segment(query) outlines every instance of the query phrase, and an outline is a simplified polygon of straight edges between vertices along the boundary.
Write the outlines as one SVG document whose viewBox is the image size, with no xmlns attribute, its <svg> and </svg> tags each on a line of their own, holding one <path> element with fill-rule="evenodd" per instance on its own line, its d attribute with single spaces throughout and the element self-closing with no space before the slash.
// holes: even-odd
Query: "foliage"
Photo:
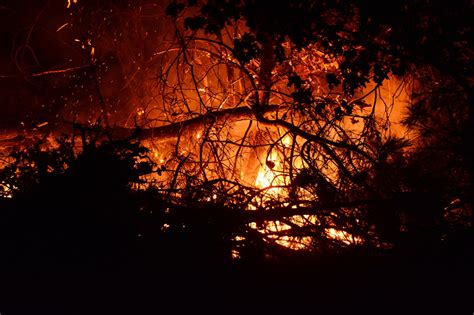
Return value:
<svg viewBox="0 0 474 315">
<path fill-rule="evenodd" d="M 234 47 L 234 52 L 237 59 L 244 63 L 248 62 L 248 58 L 256 57 L 258 51 L 252 47 L 262 47 L 269 44 L 267 38 L 272 38 L 272 48 L 279 62 L 284 62 L 283 46 L 288 40 L 301 50 L 314 42 L 327 55 L 336 57 L 339 61 L 339 70 L 335 73 L 329 73 L 327 77 L 328 84 L 337 85 L 342 82 L 346 91 L 351 93 L 373 80 L 377 83 L 382 83 L 390 73 L 402 76 L 408 72 L 413 64 L 431 64 L 444 69 L 452 67 L 452 71 L 461 71 L 472 76 L 472 68 L 467 63 L 465 56 L 472 29 L 468 12 L 472 12 L 472 4 L 467 1 L 458 1 L 448 8 L 438 1 L 396 1 L 389 4 L 375 4 L 369 1 L 306 1 L 287 1 L 272 5 L 265 1 L 192 1 L 188 2 L 174 1 L 168 6 L 174 10 L 168 14 L 175 17 L 187 7 L 198 7 L 199 14 L 185 18 L 185 26 L 192 29 L 203 29 L 206 33 L 217 35 L 225 26 L 240 20 L 244 20 L 249 31 L 244 34 Z M 244 51 L 254 51 L 250 55 Z M 439 54 L 431 54 L 435 50 Z"/>
<path fill-rule="evenodd" d="M 25 150 L 12 153 L 13 162 L 2 170 L 0 180 L 2 185 L 12 188 L 7 196 L 2 196 L 1 225 L 2 266 L 14 265 L 52 270 L 59 268 L 103 268 L 108 266 L 123 267 L 131 264 L 172 266 L 187 265 L 191 258 L 197 265 L 208 266 L 232 260 L 232 251 L 236 246 L 235 237 L 245 235 L 248 231 L 240 211 L 215 202 L 207 202 L 194 199 L 171 203 L 166 194 L 153 188 L 136 190 L 136 184 L 144 184 L 142 177 L 153 172 L 160 175 L 163 169 L 157 169 L 147 156 L 148 151 L 135 139 L 111 140 L 100 126 L 77 126 L 78 132 L 69 136 L 65 135 L 57 139 L 58 147 L 46 147 L 40 142 Z M 239 241 L 240 259 L 258 260 L 262 258 L 258 251 L 259 246 L 252 245 L 251 234 L 245 242 Z M 78 138 L 83 140 L 77 145 Z"/>
<path fill-rule="evenodd" d="M 195 38 L 220 46 L 244 72 L 253 85 L 248 93 L 254 93 L 249 105 L 255 110 L 255 120 L 285 130 L 296 138 L 301 136 L 303 145 L 293 144 L 294 153 L 288 160 L 290 181 L 287 185 L 290 197 L 287 204 L 299 208 L 298 202 L 307 203 L 320 222 L 301 228 L 316 240 L 315 248 L 325 248 L 317 234 L 323 229 L 336 226 L 363 239 L 368 244 L 420 247 L 429 238 L 436 243 L 446 238 L 448 216 L 446 210 L 454 200 L 463 199 L 457 211 L 464 213 L 456 228 L 469 228 L 471 213 L 469 183 L 472 179 L 469 163 L 473 159 L 465 148 L 472 129 L 472 98 L 468 82 L 472 79 L 471 52 L 469 46 L 471 31 L 468 12 L 472 12 L 472 5 L 464 0 L 447 9 L 436 1 L 396 1 L 387 6 L 361 1 L 289 1 L 271 5 L 264 1 L 191 1 L 173 1 L 168 8 L 173 8 L 171 17 L 183 25 L 183 37 L 191 44 Z M 413 80 L 416 87 L 411 95 L 413 102 L 404 123 L 421 136 L 413 143 L 392 136 L 374 115 L 364 113 L 366 95 L 359 98 L 362 88 L 372 83 L 377 87 L 386 83 L 390 75 Z M 289 107 L 282 116 L 269 118 L 259 112 L 267 106 L 272 105 L 276 98 L 278 104 Z M 444 165 L 451 171 L 445 172 L 431 164 L 426 157 L 443 143 L 437 165 Z M 363 132 L 353 132 L 344 121 L 364 119 Z M 222 38 L 233 26 L 240 31 L 231 43 Z M 276 201 L 267 203 L 266 209 L 274 211 L 286 203 Z M 295 155 L 303 160 L 302 167 L 294 167 Z M 273 170 L 275 163 L 267 158 L 266 166 Z M 278 98 L 277 93 L 291 96 L 291 100 Z M 278 141 L 273 139 L 268 142 L 271 151 Z M 460 160 L 463 166 L 459 168 L 454 166 Z M 246 25 L 238 29 L 239 22 Z M 281 80 L 287 83 L 282 89 Z"/>
</svg>

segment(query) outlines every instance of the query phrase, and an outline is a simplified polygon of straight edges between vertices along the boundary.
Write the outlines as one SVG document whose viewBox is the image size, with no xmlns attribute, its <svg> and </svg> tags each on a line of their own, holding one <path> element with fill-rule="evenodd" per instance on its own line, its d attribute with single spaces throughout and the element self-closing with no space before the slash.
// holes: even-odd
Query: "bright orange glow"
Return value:
<svg viewBox="0 0 474 315">
<path fill-rule="evenodd" d="M 1 185 L 0 183 L 0 196 L 4 197 L 5 198 L 13 198 L 13 191 L 11 187 L 7 184 L 5 185 Z"/>
<path fill-rule="evenodd" d="M 79 1 L 77 0 L 67 0 L 67 8 L 70 8 L 72 4 L 75 4 Z"/>
<path fill-rule="evenodd" d="M 277 186 L 281 185 L 283 186 L 288 179 L 287 176 L 278 176 L 278 171 L 283 163 L 280 159 L 275 150 L 267 158 L 267 163 L 260 166 L 255 182 L 255 186 L 262 189 L 267 189 L 265 194 L 259 202 L 264 204 L 274 198 L 282 197 L 286 194 L 285 190 Z M 276 235 L 283 231 L 291 229 L 291 226 L 277 220 L 264 223 L 262 228 L 258 228 L 256 223 L 251 223 L 250 227 L 257 230 L 280 245 L 295 250 L 308 249 L 313 241 L 313 237 L 309 236 L 300 236 L 300 237 L 284 235 Z M 327 237 L 344 243 L 348 245 L 355 244 L 359 244 L 364 241 L 359 237 L 354 236 L 347 232 L 333 228 L 329 228 L 325 230 Z M 288 218 L 292 223 L 302 227 L 309 224 L 317 224 L 317 215 L 305 215 L 303 216 L 295 216 Z M 291 139 L 288 135 L 281 140 L 285 148 L 289 147 L 291 143 Z M 249 210 L 255 210 L 255 207 L 251 206 Z"/>
<path fill-rule="evenodd" d="M 330 229 L 326 229 L 327 235 L 327 236 L 331 238 L 342 242 L 348 245 L 353 244 L 359 244 L 363 242 L 361 238 L 356 236 L 355 237 L 352 235 L 346 232 L 341 230 L 337 230 L 333 228 L 328 228 Z"/>
<path fill-rule="evenodd" d="M 271 155 L 265 164 L 266 165 L 261 165 L 255 182 L 255 186 L 263 189 L 268 188 L 273 185 L 274 185 L 274 181 L 276 180 L 276 175 L 274 171 L 274 169 L 269 167 L 268 164 L 273 163 L 276 165 L 280 161 L 277 161 L 277 156 L 276 152 L 272 151 Z M 271 193 L 275 193 L 279 192 L 277 188 L 270 188 L 269 191 Z"/>
<path fill-rule="evenodd" d="M 258 61 L 254 60 L 248 65 L 250 76 L 237 68 L 230 69 L 235 61 L 231 52 L 209 44 L 204 41 L 196 41 L 195 45 L 189 45 L 188 55 L 191 61 L 182 62 L 177 46 L 164 51 L 160 46 L 152 56 L 167 55 L 160 67 L 170 70 L 160 76 L 148 78 L 144 68 L 140 70 L 138 57 L 143 56 L 141 51 L 134 51 L 133 58 L 120 65 L 124 76 L 122 91 L 131 92 L 125 98 L 130 100 L 127 122 L 119 122 L 117 126 L 134 128 L 137 122 L 142 128 L 159 127 L 183 123 L 180 129 L 172 134 L 155 134 L 142 143 L 151 150 L 150 157 L 163 172 L 147 175 L 143 182 L 132 186 L 137 189 L 146 189 L 154 184 L 166 190 L 173 181 L 173 191 L 184 189 L 187 176 L 194 176 L 198 182 L 219 179 L 237 181 L 246 186 L 257 188 L 258 192 L 246 210 L 265 209 L 273 201 L 277 201 L 284 207 L 289 207 L 290 173 L 297 174 L 304 166 L 301 150 L 303 140 L 283 128 L 260 124 L 250 113 L 231 119 L 231 115 L 223 119 L 218 119 L 220 113 L 231 110 L 240 113 L 242 108 L 251 107 L 252 86 L 250 80 L 259 86 Z M 326 97 L 328 92 L 318 77 L 323 73 L 334 71 L 339 67 L 338 60 L 319 51 L 317 47 L 311 45 L 296 52 L 292 52 L 285 67 L 299 74 L 313 88 L 316 95 Z M 307 118 L 289 109 L 288 87 L 285 72 L 277 66 L 272 71 L 274 83 L 267 104 L 277 104 L 275 112 L 266 112 L 266 117 L 287 122 L 309 133 L 319 129 L 325 132 L 320 135 L 339 141 L 337 133 L 309 122 L 301 125 Z M 308 236 L 294 237 L 279 232 L 291 229 L 290 225 L 277 221 L 266 223 L 261 231 L 276 243 L 292 249 L 303 249 L 311 245 L 313 238 Z M 89 49 L 93 63 L 106 53 L 98 38 L 93 37 L 88 39 L 73 39 L 84 49 Z M 346 232 L 331 228 L 324 231 L 328 237 L 346 243 L 361 241 Z M 337 180 L 337 166 L 331 165 L 331 161 L 314 158 L 325 177 Z M 317 217 L 312 215 L 285 218 L 300 227 L 317 223 Z M 236 25 L 234 31 L 223 35 L 223 42 L 232 43 L 235 35 L 246 30 L 244 24 Z M 51 70 L 32 75 L 37 76 L 68 73 L 88 66 L 80 66 L 64 69 Z M 352 121 L 342 126 L 355 134 L 363 130 L 364 120 L 360 119 L 358 123 Z M 384 83 L 388 90 L 381 90 L 377 97 L 388 99 L 399 90 Z M 299 200 L 313 200 L 317 196 L 297 186 Z M 190 126 L 186 122 L 210 114 L 212 124 L 204 119 Z M 203 198 L 209 202 L 221 199 L 216 193 Z M 67 8 L 72 8 L 79 0 L 66 0 Z M 134 48 L 132 43 L 127 42 L 116 46 Z M 59 32 L 70 24 L 64 23 L 55 30 Z M 192 62 L 192 70 L 180 66 Z M 139 93 L 134 96 L 131 86 L 136 86 Z M 116 53 L 127 60 L 128 52 L 121 54 Z M 167 60 L 177 60 L 175 64 L 166 64 Z M 292 204 L 292 208 L 298 209 L 299 204 Z M 102 87 L 105 93 L 107 89 L 105 82 Z M 150 99 L 142 95 L 154 95 Z M 297 153 L 290 157 L 289 151 Z M 385 113 L 376 113 L 382 118 Z M 121 39 L 112 38 L 115 43 Z M 179 86 L 180 94 L 174 87 Z M 372 103 L 369 96 L 367 103 Z M 36 127 L 43 127 L 46 122 Z"/>
</svg>

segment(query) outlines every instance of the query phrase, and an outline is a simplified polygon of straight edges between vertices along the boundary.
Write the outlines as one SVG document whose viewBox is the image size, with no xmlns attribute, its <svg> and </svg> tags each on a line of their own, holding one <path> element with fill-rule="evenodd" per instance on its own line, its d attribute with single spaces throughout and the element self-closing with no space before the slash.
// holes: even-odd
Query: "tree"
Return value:
<svg viewBox="0 0 474 315">
<path fill-rule="evenodd" d="M 390 3 L 390 7 L 365 1 L 316 1 L 306 0 L 275 4 L 264 1 L 173 1 L 167 6 L 153 2 L 130 4 L 93 2 L 73 4 L 70 8 L 87 71 L 68 78 L 79 85 L 90 77 L 90 84 L 79 95 L 94 95 L 87 115 L 73 109 L 68 119 L 102 118 L 115 135 L 129 134 L 136 125 L 140 126 L 139 137 L 149 142 L 155 160 L 164 170 L 162 177 L 151 179 L 176 203 L 190 203 L 195 200 L 253 211 L 247 220 L 266 242 L 322 250 L 347 247 L 347 243 L 380 247 L 400 244 L 403 231 L 417 235 L 421 225 L 431 229 L 443 221 L 443 207 L 462 195 L 472 196 L 472 192 L 447 191 L 453 180 L 440 188 L 409 174 L 416 164 L 429 175 L 423 141 L 418 141 L 419 154 L 406 150 L 409 143 L 387 128 L 391 121 L 379 113 L 390 110 L 395 98 L 382 93 L 382 88 L 398 79 L 400 83 L 396 93 L 413 86 L 411 114 L 407 122 L 424 132 L 441 120 L 451 121 L 454 116 L 471 109 L 472 97 L 469 83 L 472 77 L 469 13 L 472 5 L 465 0 L 447 8 L 435 1 L 398 1 Z M 463 147 L 470 138 L 473 123 L 454 119 L 453 129 L 462 129 Z M 428 214 L 420 211 L 441 189 L 443 198 L 429 206 Z M 469 174 L 470 154 L 458 153 L 467 161 L 459 172 Z M 434 89 L 425 84 L 426 78 L 439 83 Z M 453 93 L 460 107 L 452 111 Z M 171 18 L 157 25 L 164 12 Z M 469 197 L 463 198 L 463 209 L 469 207 Z M 447 114 L 436 114 L 436 108 L 443 108 Z M 417 109 L 424 111 L 420 117 L 416 117 Z M 420 131 L 423 140 L 430 139 Z M 422 119 L 432 120 L 427 126 Z"/>
<path fill-rule="evenodd" d="M 466 80 L 473 74 L 468 64 L 470 27 L 468 15 L 457 13 L 460 7 L 472 9 L 470 4 L 462 2 L 455 9 L 443 11 L 439 17 L 440 4 L 436 2 L 395 2 L 389 9 L 362 1 L 349 4 L 320 1 L 287 2 L 270 7 L 263 1 L 232 1 L 221 3 L 210 1 L 202 3 L 177 1 L 168 6 L 167 13 L 182 22 L 181 34 L 183 63 L 189 66 L 195 90 L 200 102 L 205 96 L 212 100 L 213 93 L 201 88 L 199 73 L 209 73 L 205 70 L 222 65 L 219 78 L 234 78 L 237 72 L 239 80 L 248 81 L 240 98 L 252 111 L 254 122 L 265 125 L 268 139 L 257 139 L 256 145 L 268 145 L 264 169 L 273 173 L 267 183 L 290 187 L 288 195 L 292 201 L 312 199 L 311 207 L 303 210 L 313 214 L 321 221 L 327 215 L 329 219 L 321 226 L 340 220 L 336 226 L 344 226 L 350 233 L 357 229 L 366 236 L 385 234 L 390 242 L 396 241 L 389 234 L 399 235 L 408 223 L 413 231 L 421 227 L 411 225 L 410 212 L 426 207 L 429 215 L 421 215 L 423 221 L 433 214 L 439 224 L 442 206 L 452 195 L 432 206 L 419 189 L 435 194 L 437 190 L 424 182 L 422 188 L 415 188 L 414 179 L 403 175 L 403 169 L 414 162 L 402 151 L 408 144 L 383 133 L 383 125 L 371 111 L 364 111 L 371 93 L 363 95 L 361 88 L 371 83 L 377 87 L 387 82 L 389 75 L 405 76 L 410 71 L 413 84 L 421 84 L 426 70 L 444 86 L 449 86 L 457 91 L 461 100 L 460 108 L 470 108 L 469 91 Z M 281 163 L 272 153 L 281 138 L 283 143 L 287 134 L 292 140 L 292 155 L 283 161 L 287 168 L 274 171 L 276 162 Z M 187 55 L 192 50 L 193 58 L 202 61 L 201 55 L 196 56 L 196 50 L 211 51 L 215 61 L 204 61 L 198 66 L 212 64 L 200 72 Z M 354 228 L 349 222 L 356 217 L 368 225 Z M 338 215 L 334 218 L 324 213 L 325 208 L 338 208 Z M 435 17 L 441 27 L 434 30 L 427 17 Z M 362 117 L 362 126 L 349 127 L 348 120 L 352 121 Z M 455 122 L 456 128 L 465 128 L 467 121 L 462 118 Z M 401 25 L 409 25 L 413 30 L 408 37 Z M 443 52 L 434 58 L 426 52 L 433 50 Z M 434 97 L 444 98 L 442 89 L 433 92 Z M 303 191 L 309 192 L 312 197 L 294 194 Z M 398 200 L 399 206 L 387 207 L 393 200 Z M 378 178 L 386 178 L 393 178 L 390 182 L 380 182 Z M 444 66 L 441 59 L 450 61 L 450 66 Z M 271 138 L 272 127 L 279 136 Z M 417 86 L 418 92 L 423 93 L 425 86 Z M 375 226 L 376 231 L 373 235 L 368 226 Z M 208 48 L 209 43 L 223 54 Z M 468 198 L 463 203 L 468 208 Z M 208 42 L 204 48 L 200 42 Z M 279 148 L 284 156 L 285 148 Z M 452 117 L 452 113 L 442 117 Z"/>
</svg>

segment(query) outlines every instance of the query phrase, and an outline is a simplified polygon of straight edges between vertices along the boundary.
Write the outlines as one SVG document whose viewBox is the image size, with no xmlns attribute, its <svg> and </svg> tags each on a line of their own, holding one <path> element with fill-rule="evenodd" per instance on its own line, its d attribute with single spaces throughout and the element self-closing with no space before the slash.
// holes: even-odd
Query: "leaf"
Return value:
<svg viewBox="0 0 474 315">
<path fill-rule="evenodd" d="M 339 86 L 341 82 L 336 75 L 337 74 L 332 73 L 328 73 L 327 75 L 326 73 L 326 80 L 328 84 L 330 89 L 334 89 L 332 88 Z"/>
<path fill-rule="evenodd" d="M 253 59 L 257 57 L 260 52 L 255 36 L 248 33 L 244 33 L 242 37 L 238 39 L 234 39 L 234 47 L 233 51 L 235 58 L 244 64 L 246 64 Z"/>
<path fill-rule="evenodd" d="M 197 30 L 203 28 L 205 24 L 205 20 L 203 16 L 198 16 L 196 17 L 189 17 L 185 19 L 184 24 L 187 29 L 193 30 Z"/>
<path fill-rule="evenodd" d="M 273 170 L 275 166 L 275 163 L 273 161 L 269 160 L 267 160 L 266 163 L 266 165 L 268 168 Z"/>
<path fill-rule="evenodd" d="M 166 15 L 175 18 L 179 15 L 180 12 L 184 10 L 185 6 L 183 3 L 178 3 L 177 1 L 173 1 L 167 6 L 165 11 Z"/>
</svg>

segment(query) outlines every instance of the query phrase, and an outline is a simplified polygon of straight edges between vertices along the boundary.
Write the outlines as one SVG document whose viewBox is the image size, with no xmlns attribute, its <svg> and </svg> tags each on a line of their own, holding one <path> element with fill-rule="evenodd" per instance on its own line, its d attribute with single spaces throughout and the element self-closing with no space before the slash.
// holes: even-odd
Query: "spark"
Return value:
<svg viewBox="0 0 474 315">
<path fill-rule="evenodd" d="M 232 249 L 231 254 L 233 259 L 238 259 L 240 258 L 240 254 L 238 250 L 234 249 Z"/>
<path fill-rule="evenodd" d="M 56 31 L 57 32 L 58 32 L 68 25 L 70 24 L 68 22 L 64 24 L 59 27 Z"/>
<path fill-rule="evenodd" d="M 36 127 L 40 128 L 41 127 L 45 126 L 49 124 L 49 122 L 45 122 L 38 124 Z"/>
</svg>

